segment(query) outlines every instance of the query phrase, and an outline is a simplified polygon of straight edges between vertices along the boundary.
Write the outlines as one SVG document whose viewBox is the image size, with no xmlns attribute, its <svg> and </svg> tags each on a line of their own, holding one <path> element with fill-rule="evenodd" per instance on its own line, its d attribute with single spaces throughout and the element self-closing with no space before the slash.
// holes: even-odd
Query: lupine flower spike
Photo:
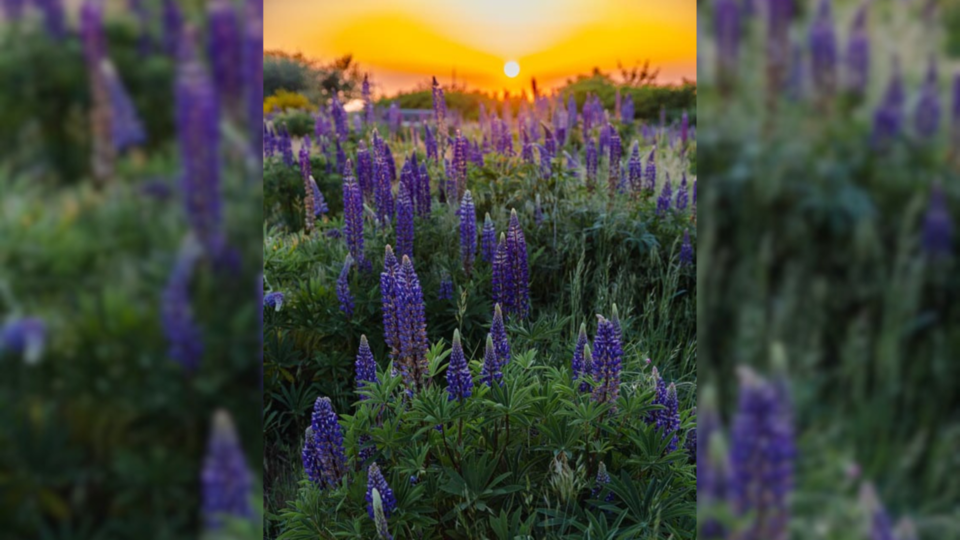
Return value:
<svg viewBox="0 0 960 540">
<path fill-rule="evenodd" d="M 483 366 L 481 372 L 481 381 L 485 384 L 492 387 L 494 383 L 502 384 L 502 374 L 499 362 L 498 363 L 494 345 L 492 335 L 488 334 L 485 347 Z"/>
<path fill-rule="evenodd" d="M 253 513 L 251 502 L 253 483 L 252 473 L 246 462 L 242 446 L 230 415 L 224 410 L 217 410 L 214 415 L 207 451 L 201 475 L 202 493 L 202 509 L 205 526 L 209 532 L 222 529 L 224 517 L 252 519 Z"/>
<path fill-rule="evenodd" d="M 585 322 L 581 324 L 577 340 L 575 345 L 572 363 L 572 381 L 580 380 L 579 390 L 584 392 L 590 389 L 590 383 L 586 380 L 590 373 L 590 368 L 585 361 L 585 348 L 588 343 L 586 324 Z"/>
<path fill-rule="evenodd" d="M 464 194 L 457 212 L 460 222 L 460 235 L 461 259 L 465 273 L 469 276 L 471 273 L 477 246 L 476 216 L 474 202 L 470 191 L 468 189 Z"/>
<path fill-rule="evenodd" d="M 496 250 L 496 236 L 494 224 L 489 213 L 486 213 L 481 234 L 481 247 L 483 262 L 492 263 L 494 259 Z"/>
<path fill-rule="evenodd" d="M 594 355 L 592 369 L 594 381 L 599 384 L 593 389 L 592 400 L 599 403 L 610 403 L 615 407 L 619 395 L 623 353 L 617 330 L 613 323 L 598 315 L 598 328 L 594 343 Z"/>
<path fill-rule="evenodd" d="M 471 396 L 473 383 L 471 374 L 464 353 L 461 342 L 459 331 L 455 329 L 454 332 L 452 351 L 447 371 L 447 384 L 448 400 L 452 401 L 457 400 L 461 402 Z"/>
<path fill-rule="evenodd" d="M 361 335 L 361 339 L 355 367 L 356 373 L 356 383 L 358 389 L 363 388 L 367 383 L 378 384 L 379 382 L 376 370 L 377 366 L 365 335 Z M 367 397 L 361 395 L 360 399 L 363 400 Z"/>
<path fill-rule="evenodd" d="M 349 273 L 354 261 L 351 255 L 348 254 L 338 278 L 336 286 L 336 292 L 340 305 L 340 309 L 348 318 L 352 317 L 354 306 L 354 302 L 352 294 L 349 287 Z"/>
<path fill-rule="evenodd" d="M 604 488 L 610 481 L 610 477 L 607 471 L 605 463 L 601 461 L 598 467 L 598 471 L 595 482 L 595 486 L 592 492 L 592 497 L 596 499 L 600 496 Z M 604 498 L 604 502 L 612 502 L 614 498 L 614 493 L 609 490 Z"/>
<path fill-rule="evenodd" d="M 368 469 L 368 476 L 366 500 L 368 504 L 368 515 L 375 520 L 375 513 L 373 492 L 377 490 L 382 501 L 382 507 L 384 515 L 388 520 L 397 507 L 397 502 L 393 491 L 387 483 L 378 465 L 374 462 Z"/>
<path fill-rule="evenodd" d="M 341 427 L 336 414 L 333 409 L 330 399 L 326 397 L 321 397 L 316 400 L 311 422 L 312 438 L 308 439 L 303 454 L 304 466 L 311 481 L 321 487 L 328 487 L 333 488 L 337 486 L 347 471 L 347 464 Z"/>
</svg>

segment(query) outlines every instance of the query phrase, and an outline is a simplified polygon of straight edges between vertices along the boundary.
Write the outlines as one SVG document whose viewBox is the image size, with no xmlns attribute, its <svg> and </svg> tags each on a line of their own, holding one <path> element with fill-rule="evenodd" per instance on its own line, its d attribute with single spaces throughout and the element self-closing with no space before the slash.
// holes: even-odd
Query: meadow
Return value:
<svg viewBox="0 0 960 540">
<path fill-rule="evenodd" d="M 449 109 L 443 87 L 430 88 L 430 121 L 407 123 L 389 99 L 375 103 L 362 84 L 363 110 L 351 114 L 342 109 L 348 94 L 307 101 L 287 110 L 265 110 L 264 209 L 264 414 L 266 535 L 270 538 L 696 538 L 693 436 L 696 424 L 696 148 L 695 127 L 680 109 L 661 117 L 641 117 L 626 98 L 546 94 L 510 107 L 494 101 L 476 105 L 474 118 Z"/>
<path fill-rule="evenodd" d="M 216 2 L 207 13 L 172 1 L 136 3 L 129 11 L 92 0 L 65 5 L 60 2 L 6 2 L 0 29 L 0 145 L 0 402 L 0 533 L 1 537 L 86 540 L 113 538 L 260 538 L 260 462 L 260 421 L 260 235 L 262 204 L 260 183 L 261 49 L 259 1 L 243 6 Z M 223 67 L 235 87 L 215 86 Z"/>
<path fill-rule="evenodd" d="M 955 41 L 957 7 L 951 2 L 750 2 L 721 0 L 701 3 L 700 110 L 699 165 L 710 180 L 704 193 L 703 234 L 698 245 L 702 292 L 698 307 L 701 390 L 698 481 L 699 525 L 701 538 L 960 539 L 960 486 L 954 473 L 960 421 L 957 362 L 958 328 L 955 217 L 960 206 L 957 153 L 960 143 L 960 80 Z"/>
</svg>

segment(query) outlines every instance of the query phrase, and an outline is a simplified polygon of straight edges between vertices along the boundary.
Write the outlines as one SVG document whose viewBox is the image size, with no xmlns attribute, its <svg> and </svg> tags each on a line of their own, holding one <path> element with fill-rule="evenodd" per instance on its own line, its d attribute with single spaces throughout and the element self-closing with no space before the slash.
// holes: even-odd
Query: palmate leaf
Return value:
<svg viewBox="0 0 960 540">
<path fill-rule="evenodd" d="M 532 533 L 536 518 L 535 514 L 530 515 L 524 522 L 522 519 L 522 513 L 521 509 L 517 509 L 513 513 L 509 513 L 504 509 L 498 515 L 489 517 L 490 528 L 497 540 L 532 540 Z"/>
</svg>

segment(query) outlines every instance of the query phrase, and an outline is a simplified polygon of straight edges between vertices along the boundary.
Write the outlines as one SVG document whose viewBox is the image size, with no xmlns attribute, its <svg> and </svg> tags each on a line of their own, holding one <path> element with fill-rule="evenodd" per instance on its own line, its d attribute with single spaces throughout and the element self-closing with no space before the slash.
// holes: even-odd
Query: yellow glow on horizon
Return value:
<svg viewBox="0 0 960 540">
<path fill-rule="evenodd" d="M 504 72 L 508 78 L 514 78 L 518 76 L 520 72 L 520 68 L 519 64 L 515 61 L 508 61 L 504 66 Z"/>
<path fill-rule="evenodd" d="M 475 89 L 517 92 L 527 89 L 531 78 L 535 78 L 543 89 L 598 68 L 607 73 L 614 72 L 619 61 L 627 68 L 645 60 L 661 71 L 660 82 L 677 82 L 682 78 L 696 80 L 696 0 L 673 0 L 669 2 L 639 2 L 631 0 L 487 0 L 481 3 L 447 0 L 352 0 L 348 3 L 324 2 L 305 4 L 297 0 L 273 0 L 265 4 L 264 48 L 298 51 L 323 61 L 351 53 L 364 72 L 370 72 L 376 95 L 389 94 L 426 82 L 433 75 L 445 86 L 453 82 Z M 515 62 L 518 73 L 511 77 L 504 59 Z M 519 66 L 523 66 L 523 77 L 519 77 Z"/>
</svg>

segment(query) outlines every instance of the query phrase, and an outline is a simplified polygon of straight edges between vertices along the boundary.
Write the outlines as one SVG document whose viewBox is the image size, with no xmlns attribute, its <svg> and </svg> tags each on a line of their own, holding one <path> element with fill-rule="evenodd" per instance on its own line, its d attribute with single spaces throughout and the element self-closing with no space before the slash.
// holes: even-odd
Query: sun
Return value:
<svg viewBox="0 0 960 540">
<path fill-rule="evenodd" d="M 508 61 L 504 66 L 504 73 L 510 78 L 514 78 L 518 76 L 520 72 L 520 67 L 517 61 Z"/>
</svg>

